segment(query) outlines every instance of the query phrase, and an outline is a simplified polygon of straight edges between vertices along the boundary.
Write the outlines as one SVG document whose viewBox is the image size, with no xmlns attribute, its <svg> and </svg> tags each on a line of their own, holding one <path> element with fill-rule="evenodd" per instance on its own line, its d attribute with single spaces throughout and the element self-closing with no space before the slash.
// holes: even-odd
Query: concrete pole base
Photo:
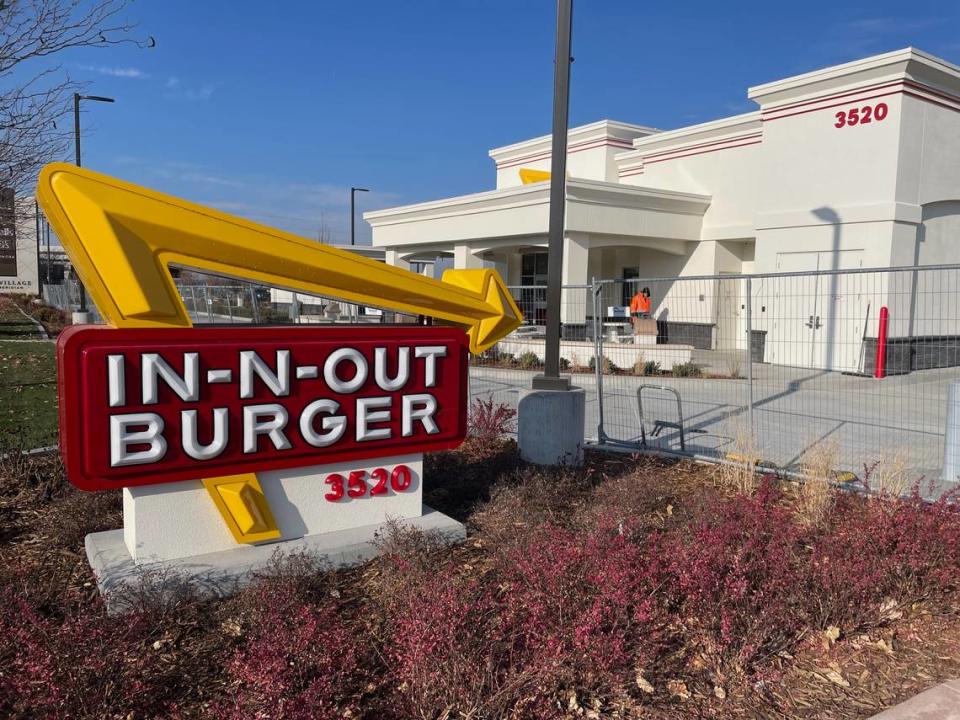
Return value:
<svg viewBox="0 0 960 720">
<path fill-rule="evenodd" d="M 72 314 L 72 324 L 77 325 L 88 324 L 90 321 L 90 316 L 89 312 L 83 311 L 74 311 Z"/>
<path fill-rule="evenodd" d="M 585 391 L 575 387 L 568 390 L 549 390 L 533 389 L 520 391 L 518 407 L 518 441 L 520 458 L 528 462 L 543 465 L 563 465 L 578 466 L 583 462 L 585 411 Z"/>
</svg>

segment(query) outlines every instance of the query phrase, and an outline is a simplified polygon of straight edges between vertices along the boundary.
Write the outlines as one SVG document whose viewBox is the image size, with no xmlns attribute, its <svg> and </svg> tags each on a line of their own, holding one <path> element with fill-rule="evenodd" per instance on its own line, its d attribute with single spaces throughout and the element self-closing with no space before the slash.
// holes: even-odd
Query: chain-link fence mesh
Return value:
<svg viewBox="0 0 960 720">
<path fill-rule="evenodd" d="M 932 268 L 806 271 L 766 275 L 612 281 L 599 283 L 595 308 L 599 333 L 598 351 L 604 358 L 600 397 L 599 440 L 656 447 L 711 457 L 758 457 L 778 467 L 798 471 L 814 463 L 863 476 L 878 469 L 908 478 L 938 481 L 942 464 L 947 395 L 950 383 L 960 378 L 960 296 L 957 291 L 960 269 L 949 265 Z M 651 291 L 651 320 L 637 324 L 611 314 L 646 286 Z"/>
<path fill-rule="evenodd" d="M 801 470 L 810 454 L 820 454 L 818 462 L 861 475 L 879 464 L 915 478 L 939 479 L 943 456 L 947 398 L 950 383 L 960 378 L 960 266 L 872 269 L 813 270 L 804 266 L 810 253 L 796 253 L 795 271 L 774 274 L 608 280 L 563 288 L 561 296 L 561 371 L 587 392 L 586 438 L 603 443 L 677 451 L 708 458 L 758 457 L 781 468 Z M 191 319 L 197 324 L 358 323 L 422 323 L 430 320 L 247 283 L 193 276 L 177 284 Z M 489 350 L 471 358 L 470 395 L 516 407 L 520 393 L 542 369 L 545 354 L 546 290 L 544 286 L 509 287 L 524 316 L 524 325 Z M 79 290 L 68 283 L 44 287 L 47 299 L 62 307 L 76 307 Z"/>
</svg>

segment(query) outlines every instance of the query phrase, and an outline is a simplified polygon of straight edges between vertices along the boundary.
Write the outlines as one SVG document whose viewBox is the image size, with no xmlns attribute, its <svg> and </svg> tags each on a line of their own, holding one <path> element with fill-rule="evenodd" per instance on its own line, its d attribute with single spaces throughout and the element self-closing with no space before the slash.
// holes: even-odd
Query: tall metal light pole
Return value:
<svg viewBox="0 0 960 720">
<path fill-rule="evenodd" d="M 565 190 L 571 54 L 572 0 L 558 0 L 557 7 L 554 96 L 553 105 L 548 242 L 548 258 L 546 304 L 546 339 L 544 373 L 535 377 L 532 384 L 533 389 L 550 390 L 570 390 L 569 378 L 559 376 L 560 359 L 561 299 L 565 207 Z"/>
<path fill-rule="evenodd" d="M 350 244 L 352 247 L 355 243 L 355 192 L 369 192 L 369 188 L 351 187 L 350 192 Z"/>
<path fill-rule="evenodd" d="M 75 140 L 75 163 L 79 168 L 81 165 L 81 138 L 80 115 L 80 102 L 83 100 L 111 103 L 116 102 L 113 98 L 91 95 L 82 95 L 78 93 L 74 93 L 74 118 Z M 80 300 L 79 313 L 87 313 L 86 295 L 82 282 L 78 282 L 79 286 Z"/>
</svg>

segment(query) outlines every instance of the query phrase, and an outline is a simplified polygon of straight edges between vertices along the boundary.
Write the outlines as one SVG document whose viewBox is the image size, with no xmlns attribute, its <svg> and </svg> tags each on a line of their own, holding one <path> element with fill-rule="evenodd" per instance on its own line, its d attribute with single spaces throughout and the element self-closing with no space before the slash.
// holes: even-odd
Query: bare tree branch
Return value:
<svg viewBox="0 0 960 720">
<path fill-rule="evenodd" d="M 154 45 L 152 38 L 140 39 L 134 37 L 135 25 L 121 17 L 131 0 L 0 0 L 0 187 L 10 187 L 19 192 L 30 191 L 43 164 L 64 157 L 72 137 L 72 126 L 69 120 L 73 93 L 83 90 L 84 85 L 71 79 L 60 66 L 35 68 L 36 62 L 72 48 L 99 47 L 127 44 L 145 47 Z"/>
<path fill-rule="evenodd" d="M 317 239 L 320 244 L 328 245 L 333 243 L 332 232 L 326 220 L 325 213 L 321 210 L 319 220 L 319 225 L 317 233 Z"/>
</svg>

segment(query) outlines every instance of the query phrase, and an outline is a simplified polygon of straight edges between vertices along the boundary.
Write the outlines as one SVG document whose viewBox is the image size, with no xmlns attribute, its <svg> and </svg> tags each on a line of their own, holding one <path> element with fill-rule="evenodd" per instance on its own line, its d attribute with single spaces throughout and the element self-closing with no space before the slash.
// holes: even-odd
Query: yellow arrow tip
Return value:
<svg viewBox="0 0 960 720">
<path fill-rule="evenodd" d="M 473 324 L 468 330 L 470 351 L 476 355 L 491 347 L 522 324 L 523 316 L 498 272 L 492 269 L 457 270 L 452 269 L 444 272 L 442 277 L 443 281 L 478 293 L 490 311 L 489 315 Z"/>
</svg>

